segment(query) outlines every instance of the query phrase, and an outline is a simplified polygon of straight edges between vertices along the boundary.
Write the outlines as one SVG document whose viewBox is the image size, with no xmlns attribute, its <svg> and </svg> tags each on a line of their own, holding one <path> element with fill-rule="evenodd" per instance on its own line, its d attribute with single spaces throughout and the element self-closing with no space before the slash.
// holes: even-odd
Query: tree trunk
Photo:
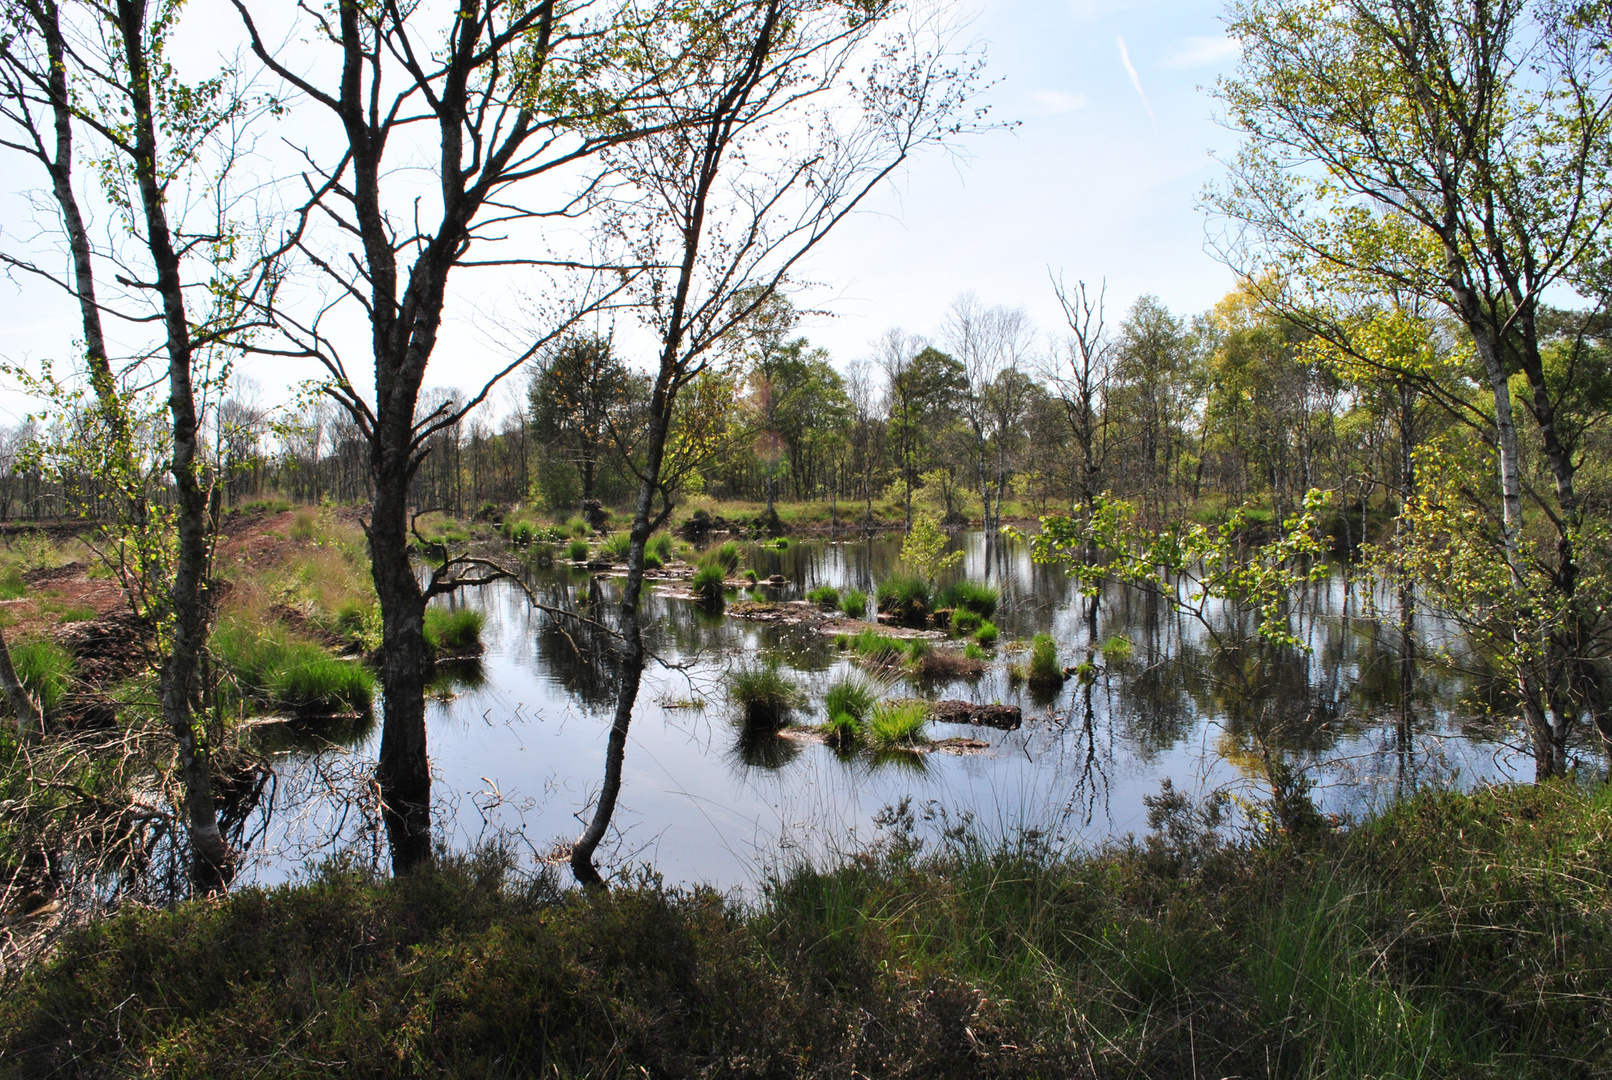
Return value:
<svg viewBox="0 0 1612 1080">
<path fill-rule="evenodd" d="M 384 717 L 377 773 L 394 874 L 403 874 L 429 862 L 431 855 L 430 779 L 424 699 L 427 652 L 423 629 L 425 600 L 407 551 L 408 439 L 377 439 L 371 456 L 376 496 L 368 531 L 373 577 L 382 613 L 382 686 Z"/>
<path fill-rule="evenodd" d="M 168 358 L 169 400 L 173 445 L 170 467 L 177 507 L 177 549 L 169 600 L 173 625 L 169 651 L 160 668 L 161 712 L 176 740 L 184 786 L 185 815 L 192 851 L 192 878 L 197 888 L 211 892 L 224 887 L 230 875 L 230 853 L 217 825 L 209 745 L 197 728 L 194 706 L 199 699 L 198 662 L 207 640 L 209 616 L 207 595 L 209 514 L 207 488 L 203 483 L 199 426 L 191 378 L 192 348 L 181 283 L 179 259 L 173 247 L 163 194 L 156 176 L 157 147 L 147 50 L 144 41 L 145 0 L 118 0 L 117 17 L 125 51 L 134 115 L 135 169 L 164 318 Z"/>
</svg>

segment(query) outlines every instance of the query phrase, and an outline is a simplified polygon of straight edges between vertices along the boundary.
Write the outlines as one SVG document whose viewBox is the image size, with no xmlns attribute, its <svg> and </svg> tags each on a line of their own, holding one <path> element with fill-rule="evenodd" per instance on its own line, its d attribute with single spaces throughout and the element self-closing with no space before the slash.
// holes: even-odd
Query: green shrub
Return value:
<svg viewBox="0 0 1612 1080">
<path fill-rule="evenodd" d="M 1061 685 L 1064 681 L 1064 676 L 1057 658 L 1056 644 L 1050 634 L 1040 633 L 1035 635 L 1032 641 L 1032 649 L 1026 677 L 1031 685 L 1048 686 Z"/>
<path fill-rule="evenodd" d="M 691 589 L 696 596 L 707 601 L 714 601 L 720 599 L 723 593 L 726 577 L 721 566 L 713 562 L 704 562 L 696 570 L 691 581 Z"/>
<path fill-rule="evenodd" d="M 730 676 L 728 690 L 730 700 L 739 708 L 746 727 L 775 729 L 783 725 L 789 714 L 802 700 L 802 693 L 782 672 L 776 660 L 769 660 L 758 666 L 739 669 Z"/>
<path fill-rule="evenodd" d="M 15 644 L 10 647 L 12 662 L 19 680 L 47 715 L 61 707 L 71 683 L 74 666 L 73 658 L 62 646 L 49 640 L 38 639 Z"/>
<path fill-rule="evenodd" d="M 839 591 L 835 586 L 823 585 L 809 590 L 806 597 L 810 602 L 829 608 L 837 608 L 840 600 Z"/>
<path fill-rule="evenodd" d="M 951 623 L 951 630 L 953 634 L 962 637 L 970 636 L 980 628 L 984 621 L 980 615 L 965 608 L 956 608 L 952 610 Z"/>
<path fill-rule="evenodd" d="M 524 547 L 533 542 L 537 534 L 537 529 L 531 522 L 521 521 L 511 525 L 506 522 L 506 534 L 515 545 Z"/>
<path fill-rule="evenodd" d="M 862 678 L 851 677 L 840 680 L 830 687 L 824 699 L 825 712 L 832 718 L 838 715 L 847 715 L 857 722 L 865 720 L 870 714 L 876 703 L 876 698 L 871 686 Z"/>
<path fill-rule="evenodd" d="M 1122 635 L 1113 635 L 1102 644 L 1102 652 L 1105 662 L 1114 666 L 1121 666 L 1125 664 L 1131 659 L 1133 652 L 1133 644 L 1128 638 Z"/>
<path fill-rule="evenodd" d="M 961 581 L 944 587 L 936 600 L 936 607 L 949 607 L 970 612 L 982 619 L 991 619 L 997 608 L 999 595 L 996 589 L 988 585 L 967 581 Z"/>
<path fill-rule="evenodd" d="M 441 607 L 430 607 L 425 611 L 424 630 L 426 639 L 433 649 L 453 654 L 461 654 L 480 646 L 482 633 L 485 625 L 485 615 L 481 610 L 469 608 L 450 609 Z"/>
<path fill-rule="evenodd" d="M 994 645 L 999 640 L 999 631 L 995 624 L 987 620 L 981 623 L 974 635 L 975 641 L 984 646 Z"/>
<path fill-rule="evenodd" d="M 568 546 L 568 556 L 573 563 L 585 560 L 589 557 L 589 545 L 587 541 L 582 539 L 573 539 Z"/>
<path fill-rule="evenodd" d="M 928 706 L 922 701 L 916 700 L 882 702 L 875 707 L 869 719 L 868 732 L 870 739 L 877 748 L 891 748 L 916 745 L 925 742 L 924 728 L 928 715 Z"/>
<path fill-rule="evenodd" d="M 840 608 L 849 617 L 859 619 L 863 617 L 867 609 L 867 598 L 865 593 L 857 589 L 849 589 L 840 598 Z"/>
<path fill-rule="evenodd" d="M 931 601 L 929 583 L 921 575 L 899 574 L 880 582 L 877 592 L 877 606 L 879 611 L 890 615 L 903 625 L 922 626 L 927 622 Z"/>
</svg>

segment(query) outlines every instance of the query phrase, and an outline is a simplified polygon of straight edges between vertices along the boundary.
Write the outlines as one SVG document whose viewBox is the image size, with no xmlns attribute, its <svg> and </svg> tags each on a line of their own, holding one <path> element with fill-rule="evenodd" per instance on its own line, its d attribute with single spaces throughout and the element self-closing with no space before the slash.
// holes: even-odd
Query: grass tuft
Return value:
<svg viewBox="0 0 1612 1080">
<path fill-rule="evenodd" d="M 861 619 L 867 611 L 867 595 L 859 589 L 850 589 L 841 595 L 839 602 L 841 611 L 850 618 Z"/>
<path fill-rule="evenodd" d="M 897 574 L 880 583 L 877 590 L 877 606 L 879 611 L 888 614 L 902 625 L 920 627 L 926 625 L 931 607 L 930 587 L 927 581 L 919 575 Z"/>
<path fill-rule="evenodd" d="M 1032 641 L 1031 656 L 1027 666 L 1026 679 L 1033 686 L 1061 686 L 1065 678 L 1057 657 L 1056 645 L 1050 634 L 1040 633 L 1035 635 Z"/>
<path fill-rule="evenodd" d="M 740 669 L 729 675 L 728 696 L 739 709 L 746 726 L 752 728 L 776 729 L 784 724 L 792 710 L 802 703 L 803 694 L 782 671 L 776 660 L 769 660 L 758 666 Z"/>
<path fill-rule="evenodd" d="M 999 630 L 995 624 L 987 620 L 981 623 L 974 635 L 975 641 L 982 646 L 991 646 L 996 644 L 999 638 Z"/>
<path fill-rule="evenodd" d="M 19 680 L 47 715 L 60 708 L 72 683 L 74 664 L 72 656 L 61 646 L 53 641 L 37 639 L 10 645 L 11 660 Z"/>
<path fill-rule="evenodd" d="M 922 700 L 882 701 L 873 710 L 868 721 L 868 737 L 876 748 L 889 749 L 918 745 L 927 741 L 924 732 L 924 727 L 928 717 L 928 706 Z"/>
<path fill-rule="evenodd" d="M 831 719 L 837 715 L 846 715 L 858 722 L 864 721 L 871 713 L 876 704 L 877 699 L 872 686 L 865 680 L 854 676 L 839 680 L 829 689 L 824 699 L 825 710 Z"/>
<path fill-rule="evenodd" d="M 972 613 L 981 619 L 989 619 L 995 614 L 999 597 L 998 590 L 988 585 L 967 581 L 960 581 L 944 587 L 935 601 L 937 607 L 947 607 Z"/>
<path fill-rule="evenodd" d="M 585 560 L 589 557 L 590 546 L 586 540 L 578 538 L 571 541 L 568 546 L 567 551 L 569 559 L 573 562 L 580 562 Z"/>
<path fill-rule="evenodd" d="M 478 609 L 466 608 L 451 609 L 440 607 L 430 607 L 425 612 L 424 633 L 428 643 L 435 650 L 452 654 L 461 654 L 479 650 L 486 619 L 485 613 Z"/>
<path fill-rule="evenodd" d="M 837 608 L 840 602 L 840 596 L 839 591 L 836 587 L 828 585 L 822 585 L 809 590 L 806 595 L 806 599 L 812 603 L 832 609 Z"/>
</svg>

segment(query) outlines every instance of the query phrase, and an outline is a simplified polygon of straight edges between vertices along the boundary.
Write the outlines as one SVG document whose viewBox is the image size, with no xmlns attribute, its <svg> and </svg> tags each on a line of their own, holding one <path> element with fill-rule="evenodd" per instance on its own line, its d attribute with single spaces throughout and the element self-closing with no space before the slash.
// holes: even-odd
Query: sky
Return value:
<svg viewBox="0 0 1612 1080">
<path fill-rule="evenodd" d="M 1049 344 L 1062 328 L 1048 273 L 1105 285 L 1111 326 L 1140 294 L 1154 294 L 1179 315 L 1205 310 L 1233 286 L 1233 274 L 1207 253 L 1199 194 L 1219 176 L 1238 139 L 1215 119 L 1220 108 L 1206 88 L 1236 64 L 1236 44 L 1226 38 L 1218 0 L 995 0 L 956 6 L 962 36 L 987 50 L 990 118 L 1003 127 L 968 137 L 951 153 L 931 151 L 913 161 L 809 257 L 798 276 L 816 284 L 799 298 L 800 306 L 829 312 L 808 317 L 799 329 L 842 366 L 873 353 L 872 342 L 890 328 L 937 337 L 947 308 L 959 295 L 972 292 L 983 304 L 1024 308 Z M 66 297 L 39 283 L 0 278 L 0 305 L 8 331 L 0 343 L 0 360 L 29 364 L 68 352 L 78 330 L 75 309 Z M 496 338 L 475 325 L 479 317 L 473 299 L 451 310 L 426 385 L 467 387 L 502 366 Z M 35 243 L 39 181 L 27 168 L 7 167 L 0 197 L 0 244 Z M 294 383 L 319 373 L 305 364 L 258 361 L 251 367 L 266 404 L 286 400 Z M 192 48 L 217 52 L 235 47 L 227 18 L 191 42 Z M 15 423 L 31 406 L 14 386 L 0 385 L 0 422 Z"/>
</svg>

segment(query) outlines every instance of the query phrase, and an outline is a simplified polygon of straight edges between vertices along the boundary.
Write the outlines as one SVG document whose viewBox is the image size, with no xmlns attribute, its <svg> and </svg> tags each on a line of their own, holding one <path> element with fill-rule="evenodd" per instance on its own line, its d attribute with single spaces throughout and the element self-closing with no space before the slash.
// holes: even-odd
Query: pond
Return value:
<svg viewBox="0 0 1612 1080">
<path fill-rule="evenodd" d="M 1001 641 L 985 675 L 936 684 L 889 679 L 884 694 L 1018 705 L 1025 719 L 1017 731 L 934 723 L 933 737 L 963 736 L 986 745 L 968 751 L 843 755 L 812 739 L 743 736 L 724 693 L 726 678 L 737 666 L 775 656 L 811 698 L 799 721 L 821 723 L 823 692 L 855 665 L 816 627 L 760 623 L 716 613 L 648 583 L 643 607 L 650 663 L 634 716 L 614 834 L 600 851 L 602 867 L 651 866 L 669 881 L 747 889 L 789 862 L 852 850 L 872 839 L 880 813 L 906 800 L 925 829 L 968 824 L 983 837 L 1011 837 L 1031 828 L 1059 843 L 1093 844 L 1146 829 L 1146 797 L 1166 778 L 1190 794 L 1226 786 L 1262 797 L 1261 746 L 1303 767 L 1325 812 L 1355 813 L 1410 787 L 1532 776 L 1515 734 L 1485 717 L 1483 680 L 1452 629 L 1424 616 L 1414 621 L 1418 655 L 1438 657 L 1402 677 L 1400 630 L 1391 595 L 1365 592 L 1337 572 L 1295 601 L 1296 625 L 1311 651 L 1213 650 L 1207 629 L 1140 592 L 1115 586 L 1098 598 L 1097 614 L 1059 570 L 1031 563 L 1027 546 L 975 531 L 953 541 L 966 553 L 960 574 L 998 588 Z M 550 858 L 576 837 L 598 788 L 615 689 L 606 636 L 574 623 L 567 629 L 533 606 L 525 590 L 507 581 L 452 599 L 486 612 L 485 653 L 478 666 L 444 676 L 427 710 L 438 835 L 452 848 L 501 837 L 532 859 Z M 253 846 L 243 879 L 272 883 L 339 849 L 385 861 L 366 778 L 380 739 L 378 724 L 284 744 L 275 753 L 275 783 L 240 835 Z M 785 582 L 762 590 L 771 600 L 793 600 L 822 584 L 868 591 L 896 567 L 899 537 L 747 548 L 745 564 Z M 526 585 L 545 605 L 577 608 L 605 624 L 613 620 L 621 582 L 561 565 L 530 572 Z M 1036 632 L 1052 633 L 1064 665 L 1091 661 L 1092 675 L 1042 695 L 1009 678 L 1007 667 Z M 1130 658 L 1108 664 L 1099 645 L 1118 634 L 1132 642 Z M 1234 611 L 1210 613 L 1217 634 L 1241 625 Z"/>
</svg>

